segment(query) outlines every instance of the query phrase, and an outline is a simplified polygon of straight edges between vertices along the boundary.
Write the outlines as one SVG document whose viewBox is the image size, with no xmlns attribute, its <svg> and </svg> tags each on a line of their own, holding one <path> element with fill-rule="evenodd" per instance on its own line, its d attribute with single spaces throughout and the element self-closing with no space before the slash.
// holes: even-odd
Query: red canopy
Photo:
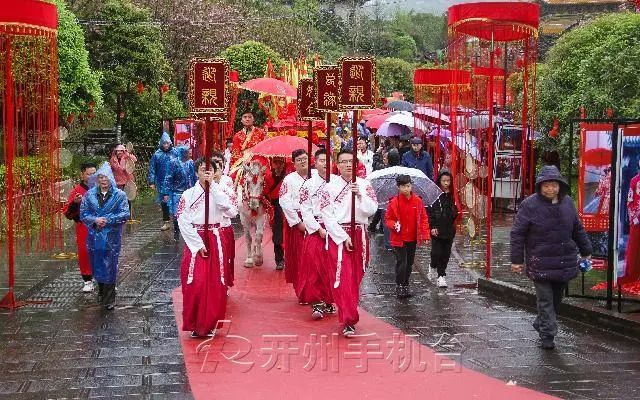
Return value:
<svg viewBox="0 0 640 400">
<path fill-rule="evenodd" d="M 450 30 L 482 39 L 500 41 L 516 41 L 525 39 L 535 35 L 539 26 L 540 8 L 538 4 L 526 2 L 483 2 L 481 3 L 467 3 L 454 5 L 448 9 L 448 25 Z"/>
<path fill-rule="evenodd" d="M 0 30 L 5 26 L 11 26 L 20 27 L 23 31 L 43 29 L 49 31 L 56 31 L 58 23 L 56 4 L 35 0 L 22 0 L 20 1 L 5 1 L 0 10 Z M 36 32 L 31 32 L 27 34 L 32 34 Z"/>
<path fill-rule="evenodd" d="M 447 86 L 456 84 L 461 85 L 471 85 L 471 76 L 468 71 L 447 69 L 416 69 L 414 73 L 414 85 L 435 86 Z"/>
<path fill-rule="evenodd" d="M 480 76 L 487 77 L 492 76 L 496 78 L 504 78 L 505 73 L 504 69 L 493 67 L 495 68 L 484 67 L 480 67 L 474 66 L 473 68 L 473 72 L 474 76 Z"/>
</svg>

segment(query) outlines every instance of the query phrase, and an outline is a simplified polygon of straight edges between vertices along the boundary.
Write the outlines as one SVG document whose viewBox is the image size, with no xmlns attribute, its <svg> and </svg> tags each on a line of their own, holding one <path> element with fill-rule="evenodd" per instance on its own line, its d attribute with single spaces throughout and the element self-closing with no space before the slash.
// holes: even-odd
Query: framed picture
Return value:
<svg viewBox="0 0 640 400">
<path fill-rule="evenodd" d="M 494 169 L 494 181 L 510 181 L 512 182 L 521 180 L 522 160 L 520 156 L 497 155 L 495 158 Z"/>
<path fill-rule="evenodd" d="M 498 127 L 496 149 L 497 152 L 508 152 L 512 153 L 516 152 L 519 153 L 522 151 L 522 147 L 523 131 L 521 126 L 509 125 L 505 125 L 499 124 Z"/>
</svg>

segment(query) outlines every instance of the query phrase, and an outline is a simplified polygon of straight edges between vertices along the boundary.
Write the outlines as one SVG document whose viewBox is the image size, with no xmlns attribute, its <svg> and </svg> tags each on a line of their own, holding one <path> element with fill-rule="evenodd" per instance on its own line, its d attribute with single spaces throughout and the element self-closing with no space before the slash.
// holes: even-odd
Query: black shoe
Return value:
<svg viewBox="0 0 640 400">
<path fill-rule="evenodd" d="M 555 348 L 554 338 L 545 338 L 543 339 L 541 339 L 541 348 L 547 350 L 551 350 Z"/>
<path fill-rule="evenodd" d="M 315 320 L 319 320 L 324 318 L 324 304 L 321 303 L 313 305 L 312 310 L 312 319 Z"/>
<path fill-rule="evenodd" d="M 355 335 L 355 327 L 351 325 L 348 325 L 344 327 L 343 332 L 342 332 L 345 337 L 347 337 L 347 338 L 352 336 Z"/>
<path fill-rule="evenodd" d="M 276 264 L 276 268 L 274 269 L 279 270 L 283 270 L 284 268 L 284 260 L 280 260 L 282 261 L 277 261 Z"/>
<path fill-rule="evenodd" d="M 325 303 L 324 306 L 324 313 L 327 314 L 335 314 L 337 311 L 334 305 L 332 304 Z"/>
</svg>

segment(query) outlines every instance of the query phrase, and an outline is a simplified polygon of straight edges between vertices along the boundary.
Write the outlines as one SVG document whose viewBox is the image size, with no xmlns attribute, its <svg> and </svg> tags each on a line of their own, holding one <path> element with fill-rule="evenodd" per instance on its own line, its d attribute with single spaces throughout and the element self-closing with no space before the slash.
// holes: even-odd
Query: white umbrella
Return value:
<svg viewBox="0 0 640 400">
<path fill-rule="evenodd" d="M 400 112 L 393 115 L 386 119 L 385 123 L 392 123 L 400 125 L 419 130 L 425 133 L 428 129 L 427 125 L 423 122 L 419 120 L 414 118 L 412 114 L 408 112 Z"/>
<path fill-rule="evenodd" d="M 435 202 L 442 192 L 439 187 L 424 174 L 424 172 L 418 169 L 399 166 L 394 166 L 372 172 L 367 177 L 375 191 L 378 200 L 379 208 L 386 208 L 387 205 L 391 198 L 398 195 L 398 189 L 395 178 L 399 175 L 406 175 L 410 176 L 413 184 L 413 193 L 421 197 L 424 205 L 429 206 Z"/>
<path fill-rule="evenodd" d="M 440 113 L 436 110 L 435 109 L 423 106 L 419 106 L 414 110 L 414 114 L 422 115 L 426 117 L 432 118 L 436 120 L 439 120 L 445 123 L 450 123 L 450 118 L 443 113 Z"/>
</svg>

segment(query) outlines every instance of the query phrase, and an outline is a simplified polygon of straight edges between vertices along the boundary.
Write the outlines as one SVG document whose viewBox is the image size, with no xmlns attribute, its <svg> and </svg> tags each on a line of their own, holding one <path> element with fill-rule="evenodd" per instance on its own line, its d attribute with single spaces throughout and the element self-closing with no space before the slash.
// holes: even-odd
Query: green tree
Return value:
<svg viewBox="0 0 640 400">
<path fill-rule="evenodd" d="M 377 69 L 377 78 L 381 96 L 390 96 L 393 91 L 400 91 L 404 93 L 407 100 L 412 101 L 414 91 L 413 86 L 413 74 L 415 69 L 414 65 L 402 59 L 386 57 L 377 59 L 376 63 Z"/>
<path fill-rule="evenodd" d="M 152 145 L 157 144 L 159 139 L 159 133 L 160 121 L 164 119 L 173 119 L 186 116 L 186 111 L 184 105 L 178 98 L 173 90 L 165 93 L 161 100 L 157 90 L 144 90 L 142 94 L 131 97 L 126 105 L 126 112 L 122 124 L 122 128 L 127 141 Z"/>
<path fill-rule="evenodd" d="M 250 40 L 240 44 L 231 46 L 221 52 L 221 56 L 230 61 L 231 68 L 239 72 L 239 78 L 241 82 L 265 76 L 266 63 L 269 59 L 278 72 L 280 67 L 284 62 L 280 54 L 265 44 Z"/>
<path fill-rule="evenodd" d="M 109 0 L 98 12 L 97 18 L 105 23 L 94 27 L 88 34 L 90 52 L 93 66 L 99 69 L 103 73 L 102 86 L 105 96 L 105 100 L 111 108 L 116 109 L 117 95 L 123 95 L 125 104 L 136 95 L 136 84 L 141 81 L 145 86 L 157 87 L 161 84 L 169 81 L 170 75 L 170 67 L 164 55 L 159 27 L 154 24 L 149 15 L 147 10 L 136 7 L 127 0 Z"/>
<path fill-rule="evenodd" d="M 548 132 L 552 127 L 554 118 L 559 118 L 561 130 L 560 148 L 564 161 L 569 162 L 573 159 L 573 155 L 568 154 L 569 134 L 569 120 L 579 116 L 579 108 L 584 105 L 588 117 L 603 117 L 607 108 L 612 108 L 618 116 L 632 118 L 640 115 L 640 38 L 640 14 L 618 13 L 600 17 L 585 25 L 563 35 L 547 54 L 546 65 L 538 72 L 537 105 L 539 125 L 543 132 Z"/>
<path fill-rule="evenodd" d="M 84 32 L 78 23 L 74 14 L 68 10 L 63 0 L 54 0 L 58 11 L 58 54 L 59 76 L 59 112 L 62 121 L 72 113 L 76 115 L 87 112 L 89 103 L 93 101 L 97 107 L 102 103 L 102 92 L 99 80 L 100 74 L 92 70 L 89 64 L 89 55 L 85 47 Z"/>
</svg>

